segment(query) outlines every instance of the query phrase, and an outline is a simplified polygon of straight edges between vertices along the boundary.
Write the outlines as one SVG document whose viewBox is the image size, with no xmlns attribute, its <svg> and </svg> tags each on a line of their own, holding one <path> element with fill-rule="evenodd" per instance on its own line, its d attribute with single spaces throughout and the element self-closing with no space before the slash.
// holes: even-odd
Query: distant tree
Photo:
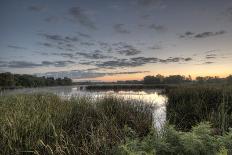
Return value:
<svg viewBox="0 0 232 155">
<path fill-rule="evenodd" d="M 180 75 L 173 75 L 166 77 L 164 82 L 170 84 L 177 84 L 185 82 L 185 77 Z"/>
<path fill-rule="evenodd" d="M 198 76 L 197 78 L 196 76 L 196 81 L 199 83 L 204 83 L 205 82 L 205 78 L 200 76 Z"/>
<path fill-rule="evenodd" d="M 24 75 L 17 74 L 13 74 L 6 72 L 8 73 L 0 73 L 0 86 L 5 87 L 12 87 L 17 86 L 30 87 L 47 86 L 65 85 L 70 85 L 72 84 L 72 80 L 71 79 L 66 77 L 62 79 L 61 78 L 55 79 L 53 78 L 55 77 L 47 77 L 49 78 L 43 77 L 37 77 L 32 75 L 22 74 Z"/>
<path fill-rule="evenodd" d="M 150 76 L 145 76 L 144 79 L 144 84 L 160 84 L 161 82 L 161 81 L 158 77 Z"/>
<path fill-rule="evenodd" d="M 1 73 L 0 76 L 0 85 L 2 86 L 6 86 L 11 87 L 15 85 L 14 76 L 14 75 L 8 72 L 4 73 Z"/>
<path fill-rule="evenodd" d="M 229 75 L 226 79 L 227 83 L 232 84 L 232 75 Z"/>
</svg>

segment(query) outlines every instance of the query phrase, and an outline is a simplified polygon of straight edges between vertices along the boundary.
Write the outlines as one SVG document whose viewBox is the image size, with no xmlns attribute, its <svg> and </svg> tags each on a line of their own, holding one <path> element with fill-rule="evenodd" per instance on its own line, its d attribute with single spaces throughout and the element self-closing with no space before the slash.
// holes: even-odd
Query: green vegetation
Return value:
<svg viewBox="0 0 232 155">
<path fill-rule="evenodd" d="M 222 133 L 230 127 L 232 127 L 232 87 L 228 86 L 219 86 L 221 85 L 214 86 L 210 85 L 206 86 L 197 86 L 193 86 L 179 87 L 178 88 L 169 90 L 168 94 L 167 117 L 169 123 L 174 124 L 178 129 L 185 130 L 189 130 L 194 125 L 198 123 L 204 121 L 210 121 L 217 132 Z"/>
<path fill-rule="evenodd" d="M 73 98 L 69 100 L 63 100 L 56 96 L 39 94 L 41 95 L 28 95 L 6 96 L 0 97 L 0 154 L 4 155 L 11 154 L 20 154 L 31 153 L 44 155 L 45 154 L 112 154 L 114 147 L 123 142 L 126 136 L 125 126 L 133 129 L 141 137 L 142 137 L 148 134 L 153 123 L 152 114 L 153 110 L 152 106 L 144 104 L 140 102 L 132 102 L 114 98 L 111 97 L 99 99 L 95 101 L 87 98 Z"/>
<path fill-rule="evenodd" d="M 46 94 L 34 94 L 32 95 L 26 95 L 4 96 L 0 96 L 0 154 L 33 154 L 42 155 L 46 154 L 63 155 L 69 154 L 100 155 L 116 154 L 121 155 L 139 155 L 144 154 L 171 155 L 206 155 L 226 154 L 232 152 L 232 130 L 219 135 L 215 134 L 215 130 L 211 127 L 209 123 L 200 123 L 189 132 L 183 132 L 175 130 L 172 126 L 166 125 L 160 132 L 153 128 L 153 106 L 137 101 L 129 101 L 122 99 L 110 97 L 101 98 L 94 100 L 87 98 L 73 98 L 66 100 L 54 95 Z"/>
<path fill-rule="evenodd" d="M 135 134 L 132 136 L 127 138 L 126 142 L 118 147 L 118 154 L 129 155 L 187 155 L 217 155 L 232 154 L 232 130 L 228 132 L 222 136 L 216 136 L 212 133 L 213 129 L 211 127 L 209 123 L 201 123 L 196 126 L 189 132 L 184 132 L 176 131 L 173 126 L 168 126 L 164 127 L 162 131 L 152 130 L 146 137 L 140 138 Z"/>
<path fill-rule="evenodd" d="M 191 78 L 191 76 L 186 77 L 181 75 L 171 75 L 166 77 L 162 75 L 159 74 L 155 76 L 145 76 L 143 80 L 139 81 L 134 80 L 130 81 L 119 81 L 116 83 L 82 83 L 88 86 L 85 88 L 88 90 L 129 90 L 134 89 L 132 90 L 147 89 L 164 89 L 168 91 L 170 89 L 175 88 L 179 86 L 189 86 L 210 85 L 214 85 L 218 86 L 225 85 L 232 85 L 232 75 L 229 76 L 225 78 L 213 77 L 208 76 L 204 77 L 196 77 L 196 79 L 195 80 Z"/>
<path fill-rule="evenodd" d="M 72 84 L 72 80 L 66 77 L 62 79 L 60 78 L 55 79 L 52 77 L 37 77 L 32 75 L 22 74 L 24 75 L 17 74 L 13 74 L 6 72 L 8 73 L 0 73 L 0 88 L 8 88 L 25 87 L 31 87 L 48 86 L 66 85 L 70 85 Z"/>
<path fill-rule="evenodd" d="M 128 85 L 122 84 L 101 84 L 97 85 L 90 85 L 86 86 L 86 89 L 89 90 L 134 90 L 151 89 L 168 89 L 176 87 L 176 85 L 168 84 L 170 85 L 162 84 L 151 85 L 135 84 L 126 84 Z"/>
</svg>

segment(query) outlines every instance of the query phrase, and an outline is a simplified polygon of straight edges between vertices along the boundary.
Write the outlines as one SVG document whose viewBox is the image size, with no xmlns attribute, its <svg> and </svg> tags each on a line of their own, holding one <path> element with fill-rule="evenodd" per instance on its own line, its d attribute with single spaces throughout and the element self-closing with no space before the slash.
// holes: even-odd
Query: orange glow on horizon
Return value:
<svg viewBox="0 0 232 155">
<path fill-rule="evenodd" d="M 94 80 L 98 81 L 111 82 L 123 81 L 130 80 L 143 80 L 144 77 L 149 75 L 154 76 L 155 76 L 160 73 L 148 73 L 144 74 L 142 73 L 138 73 L 140 74 L 135 74 L 127 75 L 123 74 L 121 75 L 107 76 L 95 78 L 87 79 L 90 81 L 96 81 Z M 180 74 L 176 73 L 178 74 L 160 74 L 164 76 L 177 75 L 182 75 L 188 77 L 189 75 L 194 79 L 198 76 L 210 76 L 214 77 L 217 76 L 221 78 L 228 77 L 226 76 L 232 75 L 228 73 L 216 74 L 203 74 L 205 75 L 201 74 Z"/>
</svg>

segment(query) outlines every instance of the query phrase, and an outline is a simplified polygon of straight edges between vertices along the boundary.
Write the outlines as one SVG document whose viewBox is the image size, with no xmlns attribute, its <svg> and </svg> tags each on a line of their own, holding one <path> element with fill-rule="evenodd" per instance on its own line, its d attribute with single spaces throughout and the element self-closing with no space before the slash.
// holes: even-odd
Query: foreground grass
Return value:
<svg viewBox="0 0 232 155">
<path fill-rule="evenodd" d="M 172 127 L 167 125 L 160 131 L 155 130 L 153 126 L 153 106 L 139 102 L 131 101 L 109 97 L 93 100 L 86 98 L 73 98 L 69 100 L 64 100 L 54 95 L 34 94 L 28 95 L 4 96 L 0 97 L 0 154 L 4 155 L 13 154 L 62 155 L 74 155 L 78 154 L 91 155 L 108 155 L 112 154 L 125 155 L 135 155 L 148 154 L 167 155 L 172 154 L 189 155 L 212 155 L 222 153 L 226 154 L 231 152 L 232 146 L 232 132 L 227 132 L 220 136 L 215 135 L 211 126 L 207 123 L 201 124 L 193 128 L 191 132 L 183 132 L 177 131 Z"/>
<path fill-rule="evenodd" d="M 92 101 L 86 98 L 79 98 L 68 100 L 63 100 L 56 96 L 52 95 L 19 95 L 15 96 L 10 96 L 0 97 L 0 154 L 21 154 L 25 153 L 38 154 L 112 154 L 113 148 L 118 144 L 123 142 L 126 136 L 125 134 L 124 127 L 128 126 L 141 136 L 145 136 L 149 131 L 152 125 L 152 107 L 138 102 L 131 102 L 110 97 Z"/>
<path fill-rule="evenodd" d="M 183 132 L 177 131 L 171 126 L 166 126 L 159 132 L 153 129 L 146 137 L 140 138 L 133 133 L 131 137 L 128 137 L 126 143 L 119 146 L 118 154 L 129 155 L 187 155 L 232 155 L 232 130 L 228 132 L 222 136 L 217 136 L 213 134 L 213 130 L 210 124 L 206 122 L 207 123 L 201 123 L 196 126 L 189 132 Z"/>
</svg>

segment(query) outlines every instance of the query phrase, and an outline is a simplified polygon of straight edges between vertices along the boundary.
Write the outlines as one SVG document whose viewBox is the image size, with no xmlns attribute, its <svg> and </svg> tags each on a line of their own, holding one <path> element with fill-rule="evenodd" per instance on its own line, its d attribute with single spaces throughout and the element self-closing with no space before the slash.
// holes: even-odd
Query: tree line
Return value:
<svg viewBox="0 0 232 155">
<path fill-rule="evenodd" d="M 228 83 L 232 84 L 232 75 L 229 75 L 229 76 L 225 78 L 221 78 L 216 76 L 215 77 L 207 76 L 204 77 L 200 76 L 196 77 L 196 78 L 194 81 L 190 75 L 186 77 L 187 76 L 179 75 L 171 75 L 166 77 L 162 75 L 159 74 L 155 76 L 145 76 L 143 80 L 143 83 L 146 84 L 173 84 L 190 83 L 202 83 L 200 84 L 207 83 Z"/>
<path fill-rule="evenodd" d="M 33 75 L 23 74 L 14 74 L 7 72 L 5 73 L 0 73 L 0 87 L 6 88 L 23 87 L 32 87 L 49 86 L 70 85 L 72 84 L 72 80 L 71 79 L 66 77 L 62 78 L 58 78 L 56 79 L 53 77 L 38 77 Z"/>
</svg>

